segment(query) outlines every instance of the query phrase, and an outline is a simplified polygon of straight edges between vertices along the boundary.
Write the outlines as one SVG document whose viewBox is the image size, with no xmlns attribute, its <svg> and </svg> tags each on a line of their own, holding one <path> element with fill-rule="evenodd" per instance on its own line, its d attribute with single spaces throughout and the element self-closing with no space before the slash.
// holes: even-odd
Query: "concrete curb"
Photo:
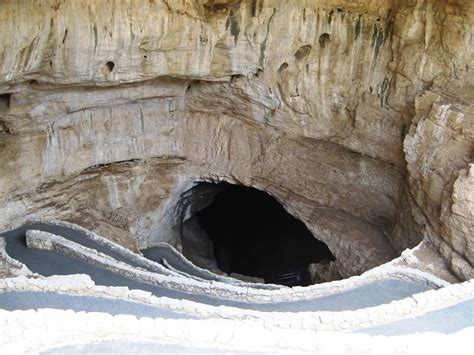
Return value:
<svg viewBox="0 0 474 355">
<path fill-rule="evenodd" d="M 153 267 L 153 265 L 159 268 L 163 268 L 163 266 L 139 254 L 132 252 L 128 249 L 121 246 L 87 229 L 76 224 L 64 221 L 52 220 L 29 220 L 26 224 L 40 223 L 55 226 L 64 226 L 79 231 L 83 233 L 92 240 L 102 245 L 110 248 L 126 257 L 134 258 L 134 262 L 140 262 Z M 208 270 L 200 268 L 187 259 L 172 246 L 166 243 L 159 243 L 154 246 L 160 246 L 160 244 L 164 244 L 175 252 L 176 256 L 183 262 L 196 271 L 204 273 L 211 277 L 217 278 L 215 281 L 224 282 L 228 284 L 237 284 L 240 286 L 255 287 L 257 284 L 259 288 L 268 289 L 281 288 L 285 286 L 275 285 L 259 284 L 245 282 L 231 277 L 227 277 L 215 274 Z M 175 276 L 180 275 L 180 273 L 171 272 L 170 274 Z M 165 271 L 171 271 L 165 268 Z M 163 274 L 167 272 L 159 272 Z"/>
<path fill-rule="evenodd" d="M 48 291 L 79 295 L 115 298 L 148 304 L 166 310 L 196 315 L 204 319 L 224 319 L 244 321 L 263 321 L 268 326 L 286 329 L 328 331 L 346 331 L 386 324 L 396 320 L 418 316 L 430 311 L 447 307 L 474 298 L 474 279 L 460 284 L 449 284 L 421 271 L 394 267 L 390 265 L 384 265 L 361 275 L 344 280 L 302 288 L 271 290 L 265 290 L 241 287 L 215 282 L 191 280 L 185 277 L 160 275 L 136 268 L 91 249 L 84 247 L 59 236 L 50 233 L 30 230 L 27 234 L 28 243 L 32 243 L 41 248 L 58 249 L 72 253 L 93 263 L 103 263 L 114 269 L 125 270 L 131 277 L 139 276 L 145 278 L 152 277 L 159 281 L 165 281 L 170 285 L 177 285 L 189 292 L 204 291 L 208 294 L 210 290 L 229 297 L 235 297 L 240 301 L 245 300 L 253 302 L 264 300 L 273 302 L 290 301 L 322 297 L 340 292 L 378 280 L 395 277 L 403 279 L 420 281 L 433 287 L 446 286 L 440 289 L 427 291 L 387 304 L 350 311 L 332 312 L 299 312 L 295 313 L 277 312 L 265 312 L 222 306 L 216 307 L 195 302 L 154 296 L 149 292 L 141 290 L 130 290 L 126 287 L 108 287 L 95 285 L 88 275 L 75 275 L 34 278 L 23 276 L 0 280 L 0 292 L 30 291 L 43 292 Z"/>
<path fill-rule="evenodd" d="M 160 242 L 155 244 L 154 247 L 165 247 L 170 249 L 180 261 L 187 265 L 190 268 L 198 272 L 206 275 L 211 278 L 213 278 L 217 281 L 223 282 L 227 284 L 234 284 L 239 286 L 243 286 L 262 289 L 277 289 L 284 288 L 287 286 L 270 284 L 258 283 L 253 283 L 247 282 L 230 277 L 228 277 L 216 274 L 208 270 L 199 267 L 195 265 L 190 261 L 182 254 L 175 248 L 171 245 L 167 243 Z M 184 273 L 175 269 L 174 271 L 180 274 Z M 173 270 L 171 265 L 169 268 Z M 209 280 L 204 279 L 208 282 Z M 203 279 L 198 277 L 198 279 Z"/>
<path fill-rule="evenodd" d="M 240 301 L 257 302 L 280 302 L 312 299 L 346 291 L 355 287 L 361 286 L 375 281 L 387 279 L 401 279 L 423 284 L 433 288 L 439 288 L 450 284 L 431 275 L 417 270 L 397 267 L 387 264 L 371 270 L 361 275 L 342 280 L 305 287 L 283 288 L 275 290 L 258 289 L 253 287 L 246 287 L 242 285 L 231 285 L 214 281 L 201 281 L 181 277 L 171 277 L 138 270 L 128 265 L 124 271 L 130 277 L 135 277 L 139 280 L 188 292 L 196 292 L 227 299 L 236 299 Z M 97 253 L 91 250 L 59 236 L 55 236 L 50 233 L 38 231 L 36 235 L 43 233 L 43 238 L 51 238 L 55 240 L 55 246 L 59 240 L 61 245 L 58 249 L 68 249 L 71 255 L 81 255 L 88 250 L 90 251 L 83 258 L 97 259 Z M 112 262 L 109 267 L 120 270 L 121 265 Z"/>
<path fill-rule="evenodd" d="M 439 290 L 432 290 L 421 293 L 387 304 L 350 311 L 331 312 L 323 311 L 290 313 L 286 312 L 266 312 L 223 306 L 213 306 L 185 300 L 179 300 L 163 297 L 157 297 L 148 292 L 141 290 L 130 290 L 126 287 L 109 287 L 95 285 L 88 275 L 78 275 L 58 276 L 34 279 L 23 276 L 0 280 L 0 292 L 32 291 L 39 292 L 56 292 L 68 294 L 113 298 L 138 302 L 175 312 L 195 315 L 204 319 L 263 320 L 268 324 L 278 328 L 305 329 L 324 331 L 348 331 L 390 323 L 397 320 L 419 316 L 430 311 L 441 309 L 465 301 L 474 299 L 474 279 L 463 283 L 449 286 Z"/>
</svg>

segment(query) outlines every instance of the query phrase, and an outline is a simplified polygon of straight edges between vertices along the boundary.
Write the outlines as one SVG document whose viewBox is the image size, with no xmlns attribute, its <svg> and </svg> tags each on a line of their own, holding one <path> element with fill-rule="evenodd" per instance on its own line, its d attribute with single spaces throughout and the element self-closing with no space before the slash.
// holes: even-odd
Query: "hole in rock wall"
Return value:
<svg viewBox="0 0 474 355">
<path fill-rule="evenodd" d="M 113 70 L 115 66 L 115 63 L 111 61 L 110 61 L 106 63 L 105 66 L 108 72 L 111 73 Z"/>
<path fill-rule="evenodd" d="M 0 114 L 6 111 L 10 108 L 10 104 L 11 96 L 10 94 L 0 94 Z M 10 129 L 7 126 L 1 119 L 1 116 L 0 119 L 0 133 L 11 133 Z"/>
<path fill-rule="evenodd" d="M 335 258 L 326 245 L 315 238 L 303 223 L 288 213 L 277 200 L 265 192 L 253 188 L 225 183 L 214 184 L 202 183 L 192 189 L 189 195 L 190 207 L 184 220 L 181 241 L 184 255 L 191 260 L 212 270 L 216 267 L 227 274 L 237 274 L 262 279 L 268 283 L 276 283 L 290 286 L 311 284 L 311 278 L 307 267 L 313 263 L 327 264 Z M 201 255 L 201 260 L 196 260 L 196 253 Z"/>
<path fill-rule="evenodd" d="M 278 70 L 279 75 L 280 74 L 285 70 L 288 68 L 288 63 L 284 62 L 286 63 L 281 64 L 281 65 Z"/>
<path fill-rule="evenodd" d="M 4 111 L 7 110 L 10 106 L 10 101 L 11 97 L 10 94 L 0 94 L 0 111 Z"/>
<path fill-rule="evenodd" d="M 323 33 L 319 38 L 319 42 L 320 46 L 322 49 L 326 46 L 330 39 L 330 35 L 327 33 Z"/>
<path fill-rule="evenodd" d="M 311 45 L 305 45 L 301 47 L 295 52 L 295 59 L 298 60 L 296 61 L 301 60 L 307 56 L 308 56 L 311 51 L 312 48 Z"/>
</svg>

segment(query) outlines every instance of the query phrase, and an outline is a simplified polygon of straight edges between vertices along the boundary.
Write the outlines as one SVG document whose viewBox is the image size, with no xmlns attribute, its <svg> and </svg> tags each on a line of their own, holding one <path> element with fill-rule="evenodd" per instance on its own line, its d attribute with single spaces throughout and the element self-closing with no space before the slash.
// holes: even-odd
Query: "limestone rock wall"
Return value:
<svg viewBox="0 0 474 355">
<path fill-rule="evenodd" d="M 417 99 L 415 121 L 404 143 L 408 163 L 410 194 L 414 205 L 413 210 L 419 224 L 423 226 L 423 233 L 436 245 L 451 264 L 453 269 L 457 274 L 469 279 L 473 276 L 472 269 L 474 258 L 473 234 L 474 230 L 473 158 L 474 138 L 474 125 L 472 97 L 465 93 L 461 93 L 457 96 L 443 94 L 435 91 L 429 91 Z"/>
<path fill-rule="evenodd" d="M 73 219 L 133 249 L 165 240 L 179 246 L 179 197 L 197 181 L 229 181 L 265 189 L 306 224 L 335 253 L 342 277 L 357 273 L 386 261 L 428 234 L 461 278 L 471 277 L 473 259 L 472 240 L 472 110 L 470 101 L 474 79 L 472 73 L 474 6 L 471 1 L 344 1 L 264 0 L 134 1 L 10 0 L 0 2 L 0 150 L 0 226 L 6 229 L 32 217 Z"/>
</svg>

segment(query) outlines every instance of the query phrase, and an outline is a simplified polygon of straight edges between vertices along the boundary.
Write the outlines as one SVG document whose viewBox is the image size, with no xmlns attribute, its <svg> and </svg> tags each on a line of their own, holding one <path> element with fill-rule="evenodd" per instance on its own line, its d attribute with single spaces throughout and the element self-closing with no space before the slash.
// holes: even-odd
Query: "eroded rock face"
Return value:
<svg viewBox="0 0 474 355">
<path fill-rule="evenodd" d="M 408 163 L 410 193 L 414 203 L 413 211 L 426 236 L 436 245 L 451 264 L 455 273 L 468 279 L 473 277 L 471 265 L 474 261 L 474 249 L 473 242 L 474 222 L 473 166 L 472 157 L 474 137 L 474 126 L 472 98 L 462 93 L 455 97 L 430 90 L 417 99 L 416 117 L 404 144 Z"/>
<path fill-rule="evenodd" d="M 460 278 L 472 278 L 474 251 L 472 153 L 474 137 L 472 111 L 472 31 L 474 12 L 472 1 L 390 1 L 320 1 L 223 1 L 153 1 L 136 4 L 118 1 L 113 8 L 105 2 L 47 1 L 1 2 L 0 7 L 0 34 L 2 41 L 0 68 L 0 166 L 0 227 L 9 228 L 31 218 L 71 219 L 135 250 L 165 240 L 179 247 L 183 217 L 191 203 L 182 195 L 200 181 L 239 183 L 268 191 L 330 248 L 337 259 L 331 267 L 342 277 L 358 274 L 391 259 L 404 249 L 415 245 L 426 235 L 436 245 Z"/>
</svg>

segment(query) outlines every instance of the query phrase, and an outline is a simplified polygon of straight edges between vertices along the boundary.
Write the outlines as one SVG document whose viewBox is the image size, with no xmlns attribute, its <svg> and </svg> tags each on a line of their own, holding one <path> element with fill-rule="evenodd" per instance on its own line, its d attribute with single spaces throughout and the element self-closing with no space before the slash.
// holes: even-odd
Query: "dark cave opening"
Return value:
<svg viewBox="0 0 474 355">
<path fill-rule="evenodd" d="M 9 108 L 10 108 L 11 95 L 7 93 L 5 94 L 0 94 L 0 112 L 8 109 Z"/>
<path fill-rule="evenodd" d="M 268 283 L 283 284 L 289 286 L 303 286 L 311 284 L 311 279 L 308 269 L 310 263 L 327 263 L 335 259 L 325 243 L 316 239 L 304 224 L 287 212 L 277 200 L 265 192 L 253 188 L 225 183 L 213 184 L 203 184 L 206 190 L 213 187 L 218 191 L 210 204 L 196 213 L 200 228 L 205 231 L 212 243 L 215 259 L 220 270 L 229 274 L 233 273 L 262 278 Z"/>
<path fill-rule="evenodd" d="M 113 70 L 115 66 L 115 63 L 111 61 L 110 61 L 106 63 L 106 66 L 109 73 L 111 73 Z"/>
</svg>

